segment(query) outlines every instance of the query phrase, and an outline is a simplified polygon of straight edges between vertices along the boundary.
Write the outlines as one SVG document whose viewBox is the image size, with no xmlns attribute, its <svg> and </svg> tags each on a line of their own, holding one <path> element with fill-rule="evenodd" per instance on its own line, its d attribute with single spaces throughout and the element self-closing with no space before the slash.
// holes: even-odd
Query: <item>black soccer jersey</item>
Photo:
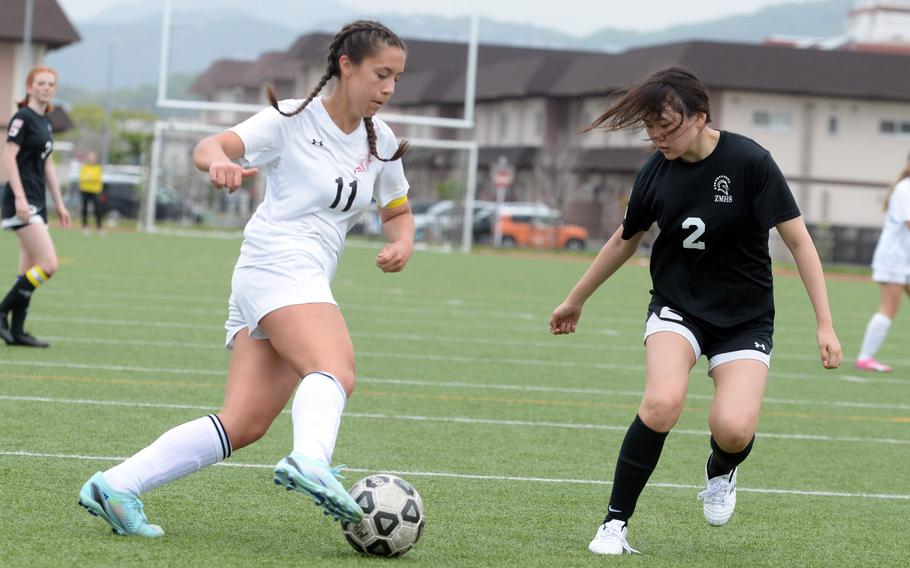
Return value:
<svg viewBox="0 0 910 568">
<path fill-rule="evenodd" d="M 629 239 L 657 222 L 660 233 L 653 246 L 650 264 L 654 300 L 673 306 L 711 326 L 722 329 L 753 320 L 773 321 L 774 314 L 771 263 L 768 245 L 768 231 L 777 224 L 798 217 L 800 212 L 783 175 L 767 150 L 746 137 L 722 131 L 717 146 L 709 156 L 699 162 L 689 163 L 680 159 L 668 160 L 659 152 L 648 160 L 636 177 L 623 224 L 622 238 Z"/>
<path fill-rule="evenodd" d="M 16 158 L 19 174 L 28 202 L 33 205 L 43 208 L 45 204 L 45 163 L 53 148 L 52 129 L 51 124 L 46 115 L 40 115 L 27 106 L 18 111 L 10 120 L 7 141 L 17 144 L 20 148 Z M 5 190 L 4 201 L 13 202 L 14 198 L 8 184 Z"/>
</svg>

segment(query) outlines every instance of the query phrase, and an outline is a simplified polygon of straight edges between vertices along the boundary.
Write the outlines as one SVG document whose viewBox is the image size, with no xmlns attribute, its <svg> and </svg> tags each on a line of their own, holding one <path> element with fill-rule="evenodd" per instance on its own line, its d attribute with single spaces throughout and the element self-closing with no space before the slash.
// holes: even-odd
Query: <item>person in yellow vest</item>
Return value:
<svg viewBox="0 0 910 568">
<path fill-rule="evenodd" d="M 103 189 L 102 165 L 98 164 L 97 154 L 91 150 L 87 155 L 86 162 L 80 167 L 78 184 L 82 206 L 82 218 L 83 234 L 89 234 L 88 215 L 88 207 L 89 203 L 93 204 L 96 226 L 99 237 L 104 235 L 102 223 L 102 210 L 99 197 Z"/>
</svg>

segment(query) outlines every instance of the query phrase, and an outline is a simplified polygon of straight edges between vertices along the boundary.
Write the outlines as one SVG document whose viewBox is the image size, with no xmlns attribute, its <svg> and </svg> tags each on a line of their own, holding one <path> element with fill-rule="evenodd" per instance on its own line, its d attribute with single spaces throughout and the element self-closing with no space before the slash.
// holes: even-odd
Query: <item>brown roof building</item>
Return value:
<svg viewBox="0 0 910 568">
<path fill-rule="evenodd" d="M 634 49 L 613 54 L 489 45 L 479 46 L 474 130 L 462 131 L 424 126 L 395 126 L 398 134 L 415 138 L 475 139 L 481 146 L 478 198 L 493 197 L 487 169 L 502 154 L 517 166 L 513 200 L 541 200 L 587 217 L 581 220 L 597 235 L 607 235 L 620 219 L 632 178 L 649 153 L 642 133 L 579 133 L 607 107 L 609 95 L 653 70 L 674 63 L 692 68 L 711 90 L 713 126 L 747 135 L 770 150 L 788 179 L 809 222 L 877 226 L 884 189 L 903 164 L 910 146 L 910 57 L 901 54 L 840 50 L 800 49 L 788 46 L 702 41 L 689 41 Z M 210 67 L 193 88 L 206 99 L 264 104 L 261 85 L 277 77 L 286 82 L 282 96 L 304 96 L 317 83 L 325 67 L 326 34 L 307 34 L 298 39 L 283 57 L 271 53 L 233 69 L 220 62 Z M 458 43 L 408 40 L 408 67 L 397 88 L 389 112 L 445 117 L 461 117 L 464 95 L 467 45 Z M 405 161 L 415 191 L 431 193 L 459 167 L 456 159 L 439 157 L 446 152 L 415 148 Z M 227 113 L 224 123 L 242 120 L 243 114 Z M 235 88 L 233 99 L 226 89 Z"/>
<path fill-rule="evenodd" d="M 0 5 L 0 127 L 5 128 L 10 118 L 16 110 L 16 103 L 24 94 L 23 78 L 29 68 L 41 65 L 48 51 L 60 48 L 80 40 L 80 36 L 56 0 L 34 0 L 31 61 L 24 65 L 22 53 L 26 0 L 1 0 Z M 56 132 L 61 132 L 72 127 L 72 123 L 64 110 L 57 107 L 50 117 Z M 0 180 L 6 177 L 0 164 Z"/>
</svg>

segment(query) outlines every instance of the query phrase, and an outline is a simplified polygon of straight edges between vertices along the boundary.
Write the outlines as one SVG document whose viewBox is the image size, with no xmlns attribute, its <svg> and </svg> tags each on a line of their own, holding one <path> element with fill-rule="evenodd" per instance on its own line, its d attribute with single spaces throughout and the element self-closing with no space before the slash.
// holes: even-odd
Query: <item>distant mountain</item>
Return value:
<svg viewBox="0 0 910 568">
<path fill-rule="evenodd" d="M 584 38 L 581 43 L 593 49 L 616 50 L 629 47 L 695 39 L 744 42 L 760 42 L 772 35 L 785 35 L 819 37 L 831 37 L 846 33 L 846 16 L 857 0 L 825 0 L 815 2 L 784 4 L 768 7 L 748 15 L 732 16 L 694 24 L 685 24 L 647 33 L 631 32 L 627 30 L 605 29 Z"/>
<path fill-rule="evenodd" d="M 371 17 L 380 19 L 404 37 L 447 40 L 464 40 L 469 28 L 469 18 L 446 18 L 438 16 L 353 13 L 335 0 L 305 3 L 295 0 L 181 0 L 175 3 L 171 44 L 171 73 L 197 73 L 217 59 L 232 58 L 253 60 L 265 51 L 287 49 L 296 38 L 309 31 L 333 31 L 354 18 Z M 792 35 L 827 37 L 844 34 L 846 15 L 855 0 L 825 0 L 772 6 L 746 16 L 727 17 L 697 24 L 681 25 L 647 33 L 613 29 L 606 29 L 582 38 L 574 37 L 550 28 L 482 19 L 480 40 L 489 43 L 570 49 L 614 51 L 629 47 L 692 39 L 706 39 L 757 42 L 771 35 Z M 132 88 L 157 82 L 162 8 L 160 0 L 146 0 L 107 11 L 98 17 L 75 23 L 83 39 L 80 43 L 50 53 L 46 61 L 60 71 L 60 84 L 99 91 L 106 87 L 108 53 L 114 53 L 114 88 Z"/>
<path fill-rule="evenodd" d="M 257 0 L 253 2 L 246 0 L 173 0 L 172 5 L 174 21 L 183 22 L 195 18 L 204 23 L 208 18 L 220 19 L 224 16 L 235 14 L 245 17 L 254 17 L 261 21 L 290 28 L 295 27 L 306 28 L 308 23 L 331 19 L 337 15 L 345 15 L 350 11 L 335 0 L 321 0 L 317 2 L 303 2 L 299 0 Z M 103 13 L 85 22 L 77 21 L 77 25 L 88 23 L 114 25 L 141 20 L 147 20 L 156 27 L 160 23 L 163 12 L 163 2 L 159 0 L 145 0 L 111 7 Z"/>
<path fill-rule="evenodd" d="M 101 24 L 87 23 L 76 26 L 83 40 L 75 45 L 49 53 L 47 63 L 58 70 L 61 84 L 101 90 L 106 88 L 109 54 L 113 54 L 113 87 L 118 88 L 157 83 L 161 37 L 160 18 L 153 20 L 145 20 L 115 24 Z M 215 60 L 223 58 L 253 59 L 265 51 L 287 48 L 299 34 L 294 30 L 258 20 L 235 15 L 213 18 L 204 21 L 192 20 L 173 26 L 171 37 L 170 72 L 198 73 Z"/>
</svg>

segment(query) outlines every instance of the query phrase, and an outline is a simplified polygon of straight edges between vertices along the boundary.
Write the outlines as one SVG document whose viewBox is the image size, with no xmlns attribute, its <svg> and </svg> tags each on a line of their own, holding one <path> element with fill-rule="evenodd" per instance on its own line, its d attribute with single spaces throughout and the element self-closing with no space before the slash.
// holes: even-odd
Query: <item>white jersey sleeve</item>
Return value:
<svg viewBox="0 0 910 568">
<path fill-rule="evenodd" d="M 244 146 L 244 154 L 240 161 L 243 166 L 260 166 L 268 164 L 276 160 L 280 155 L 285 146 L 292 120 L 282 115 L 272 107 L 268 107 L 228 130 L 239 136 Z M 279 103 L 280 108 L 285 112 L 291 112 L 297 108 L 299 101 L 293 100 L 284 100 Z"/>
<path fill-rule="evenodd" d="M 382 162 L 382 168 L 378 174 L 375 182 L 373 194 L 378 205 L 383 208 L 393 201 L 404 197 L 408 194 L 409 184 L 405 176 L 402 161 L 400 159 L 390 162 Z M 384 158 L 390 158 L 398 150 L 398 142 L 391 128 L 383 121 L 373 118 L 377 136 L 377 153 Z"/>
<path fill-rule="evenodd" d="M 890 198 L 889 207 L 889 214 L 895 222 L 905 223 L 910 221 L 910 178 L 903 178 L 895 187 Z"/>
</svg>

